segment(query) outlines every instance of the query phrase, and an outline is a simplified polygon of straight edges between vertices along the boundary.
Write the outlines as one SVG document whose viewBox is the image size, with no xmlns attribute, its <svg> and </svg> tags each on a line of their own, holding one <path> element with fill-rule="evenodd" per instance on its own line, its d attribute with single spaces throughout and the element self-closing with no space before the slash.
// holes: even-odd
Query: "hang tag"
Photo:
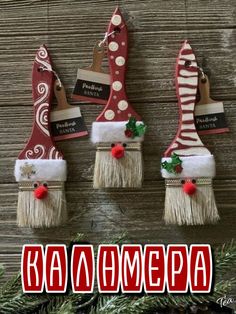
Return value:
<svg viewBox="0 0 236 314">
<path fill-rule="evenodd" d="M 88 135 L 88 132 L 79 107 L 70 105 L 67 101 L 64 87 L 60 84 L 58 80 L 56 80 L 54 86 L 54 92 L 57 99 L 57 107 L 52 111 L 50 116 L 51 124 L 51 130 L 55 141 L 65 140 L 80 137 Z"/>
<path fill-rule="evenodd" d="M 110 94 L 110 75 L 106 73 L 102 70 L 102 62 L 104 57 L 105 51 L 105 47 L 102 43 L 99 47 L 99 42 L 97 42 L 94 48 L 93 53 L 93 62 L 91 66 L 85 69 L 78 69 L 77 74 L 77 79 L 73 93 L 72 98 L 76 100 L 80 100 L 92 102 L 102 104 L 106 104 Z"/>
<path fill-rule="evenodd" d="M 207 134 L 217 134 L 222 133 L 229 132 L 229 128 L 228 128 L 225 116 L 223 103 L 215 101 L 210 98 L 210 87 L 209 80 L 206 74 L 203 74 L 199 79 L 199 83 L 200 101 L 196 104 L 195 109 L 195 123 L 198 133 L 202 135 Z"/>
</svg>

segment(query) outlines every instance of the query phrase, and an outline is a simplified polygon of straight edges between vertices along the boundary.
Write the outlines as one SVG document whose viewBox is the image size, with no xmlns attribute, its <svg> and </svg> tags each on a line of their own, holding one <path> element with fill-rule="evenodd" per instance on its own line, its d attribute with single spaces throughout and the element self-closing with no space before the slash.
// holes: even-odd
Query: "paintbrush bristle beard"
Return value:
<svg viewBox="0 0 236 314">
<path fill-rule="evenodd" d="M 94 189 L 103 188 L 139 188 L 142 186 L 143 174 L 143 161 L 142 157 L 141 146 L 139 142 L 136 150 L 133 144 L 133 148 L 127 148 L 125 152 L 125 157 L 118 159 L 111 156 L 110 148 L 106 148 L 99 146 L 97 148 L 95 163 L 93 185 Z"/>
<path fill-rule="evenodd" d="M 50 227 L 57 226 L 65 222 L 67 217 L 66 203 L 65 194 L 64 190 L 57 190 L 49 191 L 48 196 L 44 199 L 35 199 L 34 194 L 31 190 L 25 190 L 23 191 L 19 191 L 18 197 L 17 218 L 17 222 L 20 227 L 30 227 L 35 228 L 46 227 Z"/>
<path fill-rule="evenodd" d="M 206 185 L 202 184 L 197 186 L 197 190 L 195 194 L 191 196 L 187 195 L 183 190 L 181 185 L 177 185 L 167 184 L 171 181 L 166 178 L 166 191 L 165 202 L 164 219 L 167 224 L 188 225 L 193 225 L 214 224 L 219 220 L 219 216 L 216 204 L 215 199 L 213 188 L 211 183 Z"/>
</svg>

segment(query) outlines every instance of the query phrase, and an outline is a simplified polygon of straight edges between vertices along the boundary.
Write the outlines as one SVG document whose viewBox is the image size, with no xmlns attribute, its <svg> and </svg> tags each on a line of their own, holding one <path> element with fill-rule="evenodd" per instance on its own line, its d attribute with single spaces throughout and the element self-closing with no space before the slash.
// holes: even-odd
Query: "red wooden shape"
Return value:
<svg viewBox="0 0 236 314">
<path fill-rule="evenodd" d="M 197 89 L 198 81 L 198 68 L 195 56 L 191 47 L 187 41 L 185 41 L 182 46 L 179 52 L 176 63 L 176 71 L 175 75 L 176 87 L 176 94 L 178 99 L 179 113 L 179 124 L 177 133 L 173 141 L 169 147 L 164 154 L 165 157 L 170 157 L 174 153 L 183 156 L 204 155 L 208 153 L 208 150 L 205 148 L 198 135 L 195 127 L 194 116 L 194 110 L 195 106 Z"/>
<path fill-rule="evenodd" d="M 50 125 L 49 116 L 53 92 L 54 76 L 52 72 L 44 70 L 43 72 L 41 69 L 43 67 L 52 70 L 51 64 L 51 60 L 46 47 L 43 45 L 37 50 L 35 59 L 33 64 L 32 77 L 32 90 L 34 105 L 34 118 L 32 130 L 31 135 L 28 142 L 25 147 L 21 152 L 18 157 L 18 159 L 62 159 L 63 155 L 57 150 L 54 144 L 50 131 Z"/>
<path fill-rule="evenodd" d="M 127 28 L 124 20 L 119 9 L 117 7 L 113 14 L 107 30 L 108 34 L 109 34 L 115 31 L 115 33 L 108 37 L 108 58 L 110 70 L 111 78 L 111 90 L 109 99 L 103 111 L 96 120 L 102 122 L 113 122 L 124 121 L 128 120 L 131 116 L 136 118 L 137 120 L 141 120 L 140 116 L 136 113 L 129 103 L 127 98 L 125 86 L 125 76 L 128 58 L 128 39 Z"/>
</svg>

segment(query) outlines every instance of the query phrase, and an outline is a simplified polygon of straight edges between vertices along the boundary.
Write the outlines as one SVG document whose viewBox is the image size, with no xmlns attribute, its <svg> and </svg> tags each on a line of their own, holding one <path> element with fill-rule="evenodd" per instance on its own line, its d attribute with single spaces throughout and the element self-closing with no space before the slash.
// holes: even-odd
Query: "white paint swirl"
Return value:
<svg viewBox="0 0 236 314">
<path fill-rule="evenodd" d="M 36 61 L 44 67 L 45 67 L 49 70 L 52 70 L 51 64 L 50 64 L 46 61 L 44 60 L 47 59 L 48 55 L 48 53 L 46 49 L 42 45 L 39 50 L 37 55 L 36 56 Z"/>
<path fill-rule="evenodd" d="M 42 145 L 39 144 L 35 145 L 33 149 L 31 149 L 27 150 L 25 154 L 27 159 L 42 159 L 44 157 L 45 153 L 45 147 Z"/>
<path fill-rule="evenodd" d="M 62 158 L 59 153 L 56 149 L 55 147 L 51 147 L 49 150 L 49 159 L 62 159 Z"/>
<path fill-rule="evenodd" d="M 50 136 L 48 128 L 48 112 L 49 104 L 47 103 L 42 103 L 42 104 L 38 106 L 36 113 L 36 122 L 38 126 L 41 130 L 42 132 L 48 136 Z"/>
</svg>

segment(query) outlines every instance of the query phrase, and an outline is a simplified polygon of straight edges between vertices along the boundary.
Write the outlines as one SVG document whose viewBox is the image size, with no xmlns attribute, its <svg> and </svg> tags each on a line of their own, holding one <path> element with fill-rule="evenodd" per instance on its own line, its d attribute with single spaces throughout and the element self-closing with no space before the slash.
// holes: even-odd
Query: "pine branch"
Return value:
<svg viewBox="0 0 236 314">
<path fill-rule="evenodd" d="M 14 297 L 10 300 L 0 305 L 0 313 L 3 314 L 16 314 L 14 313 L 21 314 L 32 313 L 32 310 L 34 314 L 40 306 L 45 303 L 48 303 L 49 299 L 50 298 L 46 295 L 39 294 L 35 295 L 28 295 L 23 293 L 19 293 L 18 295 Z"/>
<path fill-rule="evenodd" d="M 124 314 L 128 313 L 133 314 L 141 314 L 152 313 L 159 309 L 174 308 L 178 309 L 180 308 L 185 309 L 190 306 L 202 304 L 208 304 L 212 302 L 216 302 L 219 297 L 228 293 L 236 283 L 236 279 L 231 279 L 224 281 L 218 282 L 215 286 L 213 294 L 199 295 L 195 294 L 185 295 L 181 296 L 169 294 L 166 295 L 154 296 L 145 295 L 141 297 L 132 297 L 124 295 L 109 297 L 100 295 L 98 303 L 96 308 L 92 307 L 90 314 L 116 314 L 118 308 L 120 314 Z"/>
<path fill-rule="evenodd" d="M 57 311 L 58 311 L 65 301 L 67 297 L 67 295 L 55 296 L 52 295 L 50 300 L 48 300 L 48 303 L 44 303 L 39 309 L 37 312 L 37 314 L 54 314 L 56 310 Z"/>
<path fill-rule="evenodd" d="M 5 269 L 3 265 L 4 264 L 0 264 L 0 278 L 4 275 L 5 271 Z"/>
<path fill-rule="evenodd" d="M 234 268 L 235 268 L 236 264 L 236 243 L 233 239 L 231 242 L 227 244 L 223 244 L 222 247 L 217 249 L 215 255 L 215 265 L 216 275 L 222 277 L 229 269 Z"/>
<path fill-rule="evenodd" d="M 16 296 L 21 290 L 22 286 L 21 285 L 21 277 L 19 272 L 18 274 L 14 276 L 14 277 L 7 282 L 5 284 L 2 288 L 0 294 L 0 305 L 10 300 Z"/>
</svg>

